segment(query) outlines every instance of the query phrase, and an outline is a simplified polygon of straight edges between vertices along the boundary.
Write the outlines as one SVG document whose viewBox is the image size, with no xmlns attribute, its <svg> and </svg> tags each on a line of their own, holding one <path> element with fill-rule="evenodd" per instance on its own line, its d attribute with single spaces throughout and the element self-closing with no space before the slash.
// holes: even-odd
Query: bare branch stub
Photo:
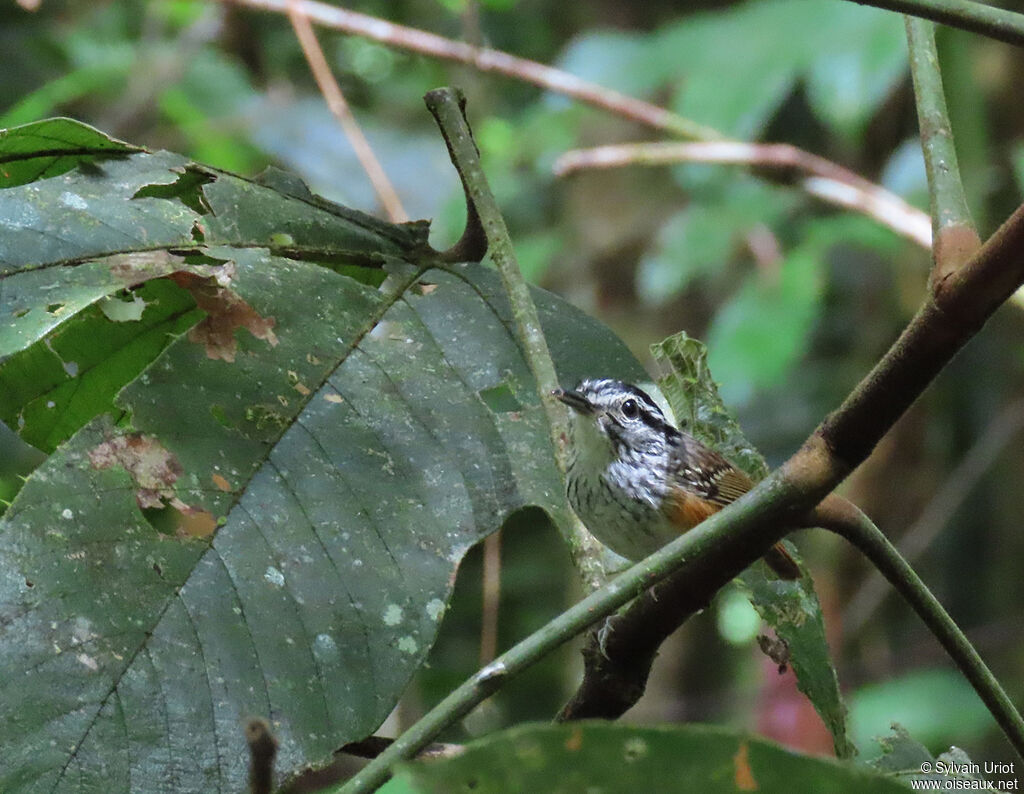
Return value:
<svg viewBox="0 0 1024 794">
<path fill-rule="evenodd" d="M 423 96 L 428 109 L 437 121 L 449 151 L 450 158 L 458 171 L 465 198 L 467 214 L 466 226 L 461 237 L 452 247 L 441 253 L 442 260 L 448 262 L 480 262 L 487 253 L 488 243 L 467 179 L 459 160 L 454 154 L 453 143 L 449 138 L 449 133 L 439 117 L 441 102 L 449 89 L 436 89 Z M 465 119 L 465 97 L 457 89 L 460 111 Z"/>
</svg>

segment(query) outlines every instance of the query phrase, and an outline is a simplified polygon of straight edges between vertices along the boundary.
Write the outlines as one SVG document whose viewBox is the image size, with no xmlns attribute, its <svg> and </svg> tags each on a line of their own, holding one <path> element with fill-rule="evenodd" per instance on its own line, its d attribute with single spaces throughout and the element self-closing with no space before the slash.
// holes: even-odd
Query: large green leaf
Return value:
<svg viewBox="0 0 1024 794">
<path fill-rule="evenodd" d="M 663 727 L 639 727 L 599 722 L 567 725 L 529 725 L 498 733 L 469 745 L 463 753 L 447 759 L 404 764 L 395 774 L 420 794 L 471 791 L 480 794 L 533 791 L 550 793 L 599 791 L 608 794 L 644 791 L 698 791 L 704 794 L 733 794 L 746 791 L 845 794 L 898 794 L 909 790 L 891 776 L 829 759 L 804 756 L 758 738 L 715 727 L 695 725 Z"/>
<path fill-rule="evenodd" d="M 743 572 L 737 580 L 762 618 L 786 645 L 787 655 L 785 662 L 793 668 L 801 691 L 807 695 L 832 735 L 837 756 L 848 757 L 857 751 L 848 735 L 847 717 L 825 635 L 823 614 L 810 577 L 805 573 L 799 580 L 786 581 L 767 574 L 765 565 L 754 565 Z M 665 373 L 658 382 L 681 426 L 722 453 L 757 482 L 768 473 L 767 464 L 758 451 L 749 444 L 735 420 L 722 402 L 708 366 L 707 351 L 701 343 L 680 333 L 652 347 L 652 353 Z"/>
<path fill-rule="evenodd" d="M 323 201 L 279 174 L 258 183 L 201 168 L 165 152 L 106 159 L 24 186 L 0 190 L 0 220 L 28 205 L 38 212 L 33 222 L 0 241 L 0 318 L 17 327 L 1 369 L 23 425 L 61 444 L 30 478 L 0 523 L 0 791 L 238 791 L 245 781 L 244 716 L 268 716 L 281 742 L 279 769 L 324 761 L 338 745 L 375 730 L 432 644 L 459 560 L 467 549 L 522 505 L 539 505 L 560 521 L 566 508 L 534 382 L 513 334 L 510 312 L 494 272 L 472 264 L 415 274 L 430 263 L 420 227 L 393 227 Z M 535 296 L 561 377 L 568 382 L 596 372 L 636 379 L 640 366 L 608 330 L 542 290 Z M 49 401 L 78 385 L 92 401 L 63 412 L 64 424 L 39 419 Z M 370 265 L 390 274 L 380 289 L 344 274 Z M 123 366 L 114 359 L 144 342 L 153 327 L 164 338 Z"/>
</svg>

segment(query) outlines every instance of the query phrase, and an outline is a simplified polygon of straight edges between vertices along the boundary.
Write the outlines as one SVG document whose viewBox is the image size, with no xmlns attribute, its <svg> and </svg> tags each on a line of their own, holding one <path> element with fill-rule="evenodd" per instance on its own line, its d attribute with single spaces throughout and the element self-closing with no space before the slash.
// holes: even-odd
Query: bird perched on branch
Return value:
<svg viewBox="0 0 1024 794">
<path fill-rule="evenodd" d="M 557 390 L 552 394 L 571 409 L 571 448 L 567 476 L 567 496 L 574 511 L 595 537 L 615 552 L 633 561 L 643 559 L 682 533 L 689 530 L 751 489 L 754 481 L 718 453 L 668 422 L 651 395 L 633 385 L 614 379 L 586 379 L 573 390 Z M 781 579 L 799 579 L 800 568 L 780 542 L 764 558 Z"/>
</svg>

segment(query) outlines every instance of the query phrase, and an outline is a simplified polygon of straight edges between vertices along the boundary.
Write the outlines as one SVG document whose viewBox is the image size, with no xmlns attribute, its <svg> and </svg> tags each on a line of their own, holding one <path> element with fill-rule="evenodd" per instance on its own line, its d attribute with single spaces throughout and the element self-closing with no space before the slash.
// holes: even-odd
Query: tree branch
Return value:
<svg viewBox="0 0 1024 794">
<path fill-rule="evenodd" d="M 857 508 L 845 499 L 830 497 L 815 513 L 814 524 L 842 535 L 867 557 L 879 571 L 910 605 L 932 632 L 983 701 L 1020 757 L 1024 759 L 1024 721 L 997 680 L 970 642 L 912 568 L 878 528 Z"/>
<path fill-rule="evenodd" d="M 584 169 L 620 167 L 630 165 L 663 165 L 687 162 L 734 164 L 765 167 L 786 172 L 796 172 L 798 184 L 808 193 L 824 201 L 860 212 L 929 250 L 932 244 L 931 222 L 927 214 L 909 204 L 899 196 L 833 162 L 789 144 L 765 144 L 728 141 L 686 143 L 666 142 L 609 145 L 567 152 L 556 160 L 553 169 L 559 177 Z"/>
<path fill-rule="evenodd" d="M 857 3 L 900 12 L 984 35 L 991 38 L 1020 46 L 1024 44 L 1024 15 L 969 0 L 852 0 Z"/>
</svg>

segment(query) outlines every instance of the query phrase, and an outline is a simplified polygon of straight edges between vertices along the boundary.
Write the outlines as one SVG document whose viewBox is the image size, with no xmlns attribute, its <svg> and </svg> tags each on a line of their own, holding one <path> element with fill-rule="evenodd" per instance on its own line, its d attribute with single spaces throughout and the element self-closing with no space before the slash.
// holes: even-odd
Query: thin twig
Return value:
<svg viewBox="0 0 1024 794">
<path fill-rule="evenodd" d="M 1024 401 L 1018 401 L 1004 408 L 990 424 L 955 468 L 949 473 L 919 517 L 898 541 L 897 548 L 907 561 L 912 563 L 921 556 L 953 517 L 979 480 L 989 469 L 1002 451 L 1024 427 Z M 852 637 L 857 635 L 891 591 L 882 578 L 874 573 L 866 578 L 851 598 L 844 613 L 843 625 L 845 634 Z"/>
<path fill-rule="evenodd" d="M 476 46 L 313 0 L 220 0 L 265 11 L 281 13 L 293 4 L 310 20 L 320 25 L 363 37 L 389 46 L 468 65 L 482 72 L 491 72 L 534 85 L 684 139 L 708 143 L 726 140 L 721 132 L 649 103 L 579 78 L 567 72 L 494 49 Z M 931 245 L 930 232 L 925 235 L 917 210 L 882 188 L 823 158 L 787 144 L 774 144 L 781 147 L 776 156 L 794 158 L 793 167 L 805 168 L 813 163 L 812 174 L 822 170 L 835 175 L 808 177 L 799 182 L 800 187 L 818 198 L 868 215 L 927 248 Z M 761 146 L 735 142 L 740 146 Z"/>
<path fill-rule="evenodd" d="M 910 63 L 929 190 L 934 243 L 932 280 L 941 280 L 948 274 L 957 271 L 982 244 L 971 217 L 960 175 L 951 126 L 945 100 L 934 34 L 934 24 L 908 15 L 905 19 Z"/>
<path fill-rule="evenodd" d="M 332 73 L 301 2 L 286 0 L 286 11 L 300 45 L 320 90 L 329 108 L 341 126 L 391 222 L 404 222 L 409 219 L 398 195 L 353 115 L 341 89 Z"/>
<path fill-rule="evenodd" d="M 1024 14 L 1006 10 L 970 0 L 851 0 L 856 3 L 900 12 L 977 33 L 1012 44 L 1024 45 Z"/>
<path fill-rule="evenodd" d="M 313 0 L 221 0 L 262 10 L 283 13 L 292 3 L 306 16 L 315 23 L 402 49 L 471 66 L 482 72 L 492 72 L 535 85 L 683 138 L 705 140 L 722 138 L 720 133 L 662 108 L 579 78 L 567 72 L 490 48 L 480 47 Z"/>
<path fill-rule="evenodd" d="M 798 179 L 799 185 L 807 192 L 825 201 L 861 212 L 929 250 L 932 240 L 931 222 L 927 214 L 909 204 L 899 196 L 833 162 L 789 144 L 765 144 L 728 141 L 684 143 L 666 142 L 610 145 L 567 152 L 557 159 L 553 167 L 556 175 L 562 176 L 583 169 L 620 167 L 630 165 L 663 165 L 687 162 L 734 164 L 796 171 L 806 175 Z"/>
</svg>

